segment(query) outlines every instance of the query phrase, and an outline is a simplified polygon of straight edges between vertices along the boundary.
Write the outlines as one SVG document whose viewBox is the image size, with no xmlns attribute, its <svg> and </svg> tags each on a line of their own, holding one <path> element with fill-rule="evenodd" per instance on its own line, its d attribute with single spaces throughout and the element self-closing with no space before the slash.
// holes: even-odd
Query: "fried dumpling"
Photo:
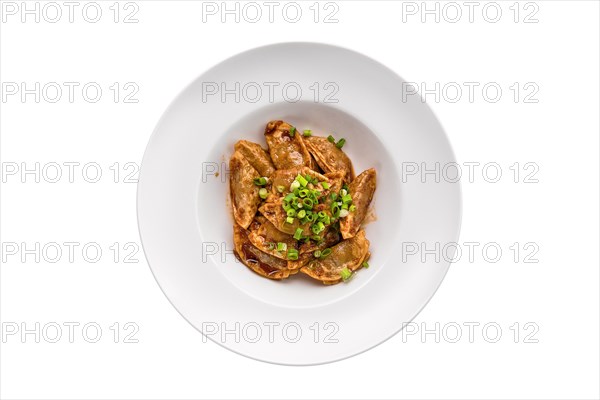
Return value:
<svg viewBox="0 0 600 400">
<path fill-rule="evenodd" d="M 299 269 L 311 261 L 315 259 L 314 252 L 318 250 L 321 251 L 338 243 L 339 243 L 342 238 L 340 233 L 336 230 L 330 229 L 324 236 L 322 241 L 318 244 L 312 241 L 300 245 L 298 260 L 288 260 L 288 269 L 293 270 Z"/>
<path fill-rule="evenodd" d="M 310 228 L 310 224 L 301 225 L 298 218 L 294 218 L 293 224 L 286 221 L 287 217 L 287 213 L 283 208 L 283 197 L 279 197 L 275 199 L 270 198 L 260 206 L 259 211 L 264 217 L 274 225 L 274 227 L 282 232 L 290 235 L 294 235 L 297 228 L 302 228 L 304 237 L 312 235 Z"/>
<path fill-rule="evenodd" d="M 281 259 L 261 251 L 253 245 L 248 238 L 248 232 L 237 224 L 234 224 L 234 245 L 236 255 L 240 261 L 253 271 L 262 276 L 272 279 L 278 280 L 288 278 L 292 272 L 287 268 L 287 261 Z"/>
<path fill-rule="evenodd" d="M 371 203 L 376 186 L 376 170 L 371 168 L 361 173 L 349 186 L 349 192 L 352 198 L 352 203 L 355 207 L 354 211 L 349 213 L 346 217 L 340 219 L 340 229 L 344 239 L 352 238 L 359 229 L 363 220 L 367 214 L 370 203 Z"/>
<path fill-rule="evenodd" d="M 260 146 L 259 144 L 244 140 L 239 140 L 235 145 L 235 150 L 240 152 L 258 172 L 263 177 L 270 177 L 275 170 L 275 168 L 267 151 Z"/>
<path fill-rule="evenodd" d="M 269 221 L 263 216 L 257 215 L 254 220 L 250 225 L 249 229 L 248 238 L 251 243 L 260 250 L 275 257 L 283 259 L 287 259 L 287 251 L 277 251 L 277 243 L 284 243 L 287 249 L 298 249 L 298 243 L 291 235 L 284 233 L 279 230 Z"/>
<path fill-rule="evenodd" d="M 361 268 L 364 261 L 369 251 L 369 241 L 366 239 L 364 230 L 361 229 L 354 237 L 341 242 L 331 248 L 331 253 L 326 257 L 312 260 L 302 267 L 300 271 L 325 284 L 334 284 L 339 283 L 342 279 L 341 271 L 346 269 L 353 272 Z"/>
<path fill-rule="evenodd" d="M 229 163 L 230 173 L 230 192 L 234 219 L 242 228 L 246 229 L 252 221 L 258 208 L 260 202 L 260 198 L 258 193 L 259 189 L 254 183 L 254 179 L 260 177 L 258 172 L 253 168 L 245 157 L 240 152 L 236 151 L 231 158 Z"/>
<path fill-rule="evenodd" d="M 340 149 L 335 144 L 330 142 L 326 137 L 312 136 L 304 139 L 307 147 L 321 169 L 326 173 L 337 171 L 344 171 L 344 181 L 350 183 L 354 178 L 354 171 L 352 163 L 348 156 Z"/>
<path fill-rule="evenodd" d="M 309 175 L 314 178 L 321 182 L 325 182 L 329 183 L 329 179 L 325 176 L 314 171 L 307 167 L 301 166 L 303 167 L 296 167 L 288 169 L 282 169 L 275 171 L 271 177 L 272 189 L 273 193 L 282 193 L 276 188 L 280 187 L 284 188 L 283 193 L 289 192 L 290 186 L 297 176 L 300 175 L 304 176 Z"/>
<path fill-rule="evenodd" d="M 278 121 L 272 121 L 267 124 L 264 134 L 269 148 L 269 152 L 275 168 L 280 169 L 286 169 L 301 166 L 311 167 L 311 158 L 305 144 L 301 133 L 297 132 L 290 134 L 291 125 L 283 121 Z"/>
</svg>

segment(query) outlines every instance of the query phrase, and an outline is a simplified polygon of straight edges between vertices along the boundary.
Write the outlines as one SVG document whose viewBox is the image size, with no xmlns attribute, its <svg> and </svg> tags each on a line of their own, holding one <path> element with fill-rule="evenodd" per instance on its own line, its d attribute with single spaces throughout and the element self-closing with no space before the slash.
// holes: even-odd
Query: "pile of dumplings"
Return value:
<svg viewBox="0 0 600 400">
<path fill-rule="evenodd" d="M 376 171 L 372 167 L 355 177 L 352 162 L 342 149 L 345 143 L 344 139 L 336 140 L 332 137 L 313 136 L 310 130 L 300 131 L 288 123 L 279 120 L 268 122 L 264 133 L 268 150 L 256 143 L 244 140 L 238 141 L 229 162 L 231 203 L 234 220 L 233 230 L 235 254 L 242 263 L 259 275 L 274 280 L 285 279 L 300 272 L 327 285 L 349 280 L 359 268 L 368 268 L 369 242 L 362 227 L 376 188 Z"/>
</svg>

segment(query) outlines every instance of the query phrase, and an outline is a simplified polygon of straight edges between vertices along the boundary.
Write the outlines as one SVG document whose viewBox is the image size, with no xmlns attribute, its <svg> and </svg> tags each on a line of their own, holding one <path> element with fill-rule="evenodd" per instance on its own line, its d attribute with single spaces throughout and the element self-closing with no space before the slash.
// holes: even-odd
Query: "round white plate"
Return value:
<svg viewBox="0 0 600 400">
<path fill-rule="evenodd" d="M 444 279 L 452 255 L 448 249 L 438 256 L 421 251 L 458 241 L 461 215 L 460 184 L 436 179 L 435 174 L 421 174 L 423 169 L 441 168 L 455 161 L 448 139 L 429 107 L 408 89 L 401 78 L 392 71 L 364 55 L 338 47 L 314 43 L 284 43 L 254 49 L 225 60 L 196 79 L 176 98 L 157 125 L 145 152 L 138 187 L 138 224 L 144 251 L 155 278 L 168 299 L 187 321 L 210 339 L 235 352 L 259 360 L 282 364 L 303 365 L 333 362 L 362 352 L 392 337 L 424 307 Z M 236 140 L 245 139 L 260 143 L 266 148 L 263 133 L 267 121 L 283 118 L 299 129 L 312 129 L 313 134 L 347 138 L 344 149 L 353 161 L 357 174 L 370 167 L 377 168 L 377 188 L 373 204 L 377 219 L 365 226 L 371 245 L 370 269 L 361 269 L 350 281 L 327 287 L 299 273 L 284 281 L 270 281 L 252 272 L 233 256 L 232 223 L 228 199 L 228 160 Z"/>
</svg>

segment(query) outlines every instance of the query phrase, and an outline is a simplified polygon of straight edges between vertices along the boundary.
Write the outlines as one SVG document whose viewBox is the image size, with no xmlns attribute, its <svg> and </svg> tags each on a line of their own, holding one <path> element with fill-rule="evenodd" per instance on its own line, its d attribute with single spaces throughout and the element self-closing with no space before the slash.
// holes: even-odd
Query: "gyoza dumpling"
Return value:
<svg viewBox="0 0 600 400">
<path fill-rule="evenodd" d="M 349 193 L 352 198 L 352 203 L 355 207 L 354 211 L 349 213 L 346 217 L 340 219 L 340 229 L 344 239 L 353 237 L 359 229 L 368 211 L 369 206 L 372 200 L 376 187 L 376 170 L 372 168 L 363 172 L 353 181 L 349 184 Z"/>
<path fill-rule="evenodd" d="M 249 226 L 253 219 L 260 203 L 259 188 L 254 183 L 254 179 L 260 177 L 258 173 L 241 153 L 236 151 L 231 158 L 229 163 L 230 173 L 230 192 L 234 219 L 241 227 L 245 229 Z"/>
<path fill-rule="evenodd" d="M 267 201 L 262 204 L 259 209 L 259 212 L 268 220 L 280 231 L 290 235 L 294 235 L 297 228 L 303 228 L 303 236 L 311 236 L 312 234 L 309 223 L 301 225 L 298 218 L 294 218 L 293 224 L 286 221 L 287 217 L 287 213 L 283 208 L 283 197 L 273 198 L 269 197 Z"/>
<path fill-rule="evenodd" d="M 342 279 L 342 270 L 353 272 L 360 268 L 368 253 L 369 247 L 369 241 L 366 239 L 364 230 L 360 230 L 354 237 L 341 242 L 331 248 L 331 252 L 327 257 L 310 260 L 307 265 L 302 267 L 300 271 L 318 280 L 325 284 L 334 284 L 339 283 Z"/>
<path fill-rule="evenodd" d="M 312 136 L 304 139 L 307 147 L 321 169 L 326 173 L 338 171 L 344 171 L 344 181 L 350 183 L 354 178 L 354 172 L 352 162 L 346 154 L 333 143 L 332 143 L 325 137 Z"/>
<path fill-rule="evenodd" d="M 275 168 L 267 151 L 262 148 L 259 144 L 244 140 L 240 140 L 235 145 L 235 150 L 240 152 L 257 171 L 262 177 L 270 177 L 275 170 Z"/>
<path fill-rule="evenodd" d="M 263 216 L 257 215 L 252 223 L 250 224 L 248 238 L 251 243 L 260 250 L 275 257 L 283 259 L 287 259 L 287 251 L 277 251 L 277 243 L 284 243 L 287 250 L 288 249 L 294 249 L 298 250 L 298 243 L 291 235 L 284 233 L 279 230 L 269 221 Z"/>
<path fill-rule="evenodd" d="M 297 131 L 291 135 L 290 131 L 293 127 L 288 122 L 280 121 L 272 121 L 267 124 L 264 134 L 269 148 L 269 152 L 274 165 L 278 169 L 287 169 L 300 166 L 311 167 L 311 158 L 306 147 L 301 133 Z"/>
<path fill-rule="evenodd" d="M 312 241 L 300 245 L 298 260 L 288 260 L 288 269 L 293 270 L 299 269 L 311 261 L 315 259 L 314 252 L 318 250 L 321 251 L 334 245 L 340 242 L 341 238 L 341 234 L 333 229 L 329 229 L 327 233 L 324 235 L 323 240 L 318 244 Z"/>
<path fill-rule="evenodd" d="M 281 259 L 261 251 L 252 244 L 247 237 L 248 232 L 235 223 L 234 228 L 234 244 L 236 255 L 240 261 L 252 270 L 262 276 L 272 279 L 278 280 L 287 278 L 292 272 L 287 267 L 287 261 Z"/>
</svg>

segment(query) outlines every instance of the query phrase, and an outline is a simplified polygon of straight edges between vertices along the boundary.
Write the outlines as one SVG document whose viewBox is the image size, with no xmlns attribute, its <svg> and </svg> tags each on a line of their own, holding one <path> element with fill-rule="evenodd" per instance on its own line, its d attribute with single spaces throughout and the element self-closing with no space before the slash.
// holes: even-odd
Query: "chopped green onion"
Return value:
<svg viewBox="0 0 600 400">
<path fill-rule="evenodd" d="M 346 209 L 342 209 L 340 212 L 339 217 L 342 218 L 343 218 L 349 215 L 349 211 Z"/>
<path fill-rule="evenodd" d="M 340 195 L 343 196 L 347 195 L 348 193 L 346 189 L 342 189 L 340 192 Z"/>
<path fill-rule="evenodd" d="M 294 222 L 294 218 L 292 217 L 287 217 L 286 220 L 287 223 L 292 224 Z"/>
<path fill-rule="evenodd" d="M 287 194 L 284 198 L 284 201 L 288 202 L 292 201 L 295 197 L 296 196 L 292 193 Z"/>
<path fill-rule="evenodd" d="M 281 193 L 285 190 L 285 187 L 280 185 L 278 187 L 277 185 L 277 190 L 280 194 Z"/>
<path fill-rule="evenodd" d="M 277 251 L 286 251 L 287 249 L 287 244 L 282 242 L 278 242 L 277 245 Z"/>
<path fill-rule="evenodd" d="M 330 217 L 331 216 L 327 215 L 323 218 L 323 221 L 322 222 L 326 225 L 330 225 L 331 221 L 330 222 Z"/>
<path fill-rule="evenodd" d="M 291 260 L 297 260 L 298 258 L 298 250 L 292 248 L 288 250 L 287 254 L 287 258 Z"/>
<path fill-rule="evenodd" d="M 330 134 L 327 138 L 328 141 L 332 143 L 335 143 L 335 138 L 331 135 Z"/>
<path fill-rule="evenodd" d="M 304 198 L 302 204 L 308 208 L 310 209 L 312 208 L 314 204 L 313 200 L 312 200 L 308 198 Z"/>
<path fill-rule="evenodd" d="M 298 180 L 294 180 L 290 186 L 290 191 L 293 192 L 295 190 L 300 188 L 300 182 Z"/>
<path fill-rule="evenodd" d="M 300 175 L 299 174 L 296 178 L 296 179 L 302 187 L 306 187 L 308 183 L 307 179 L 304 177 Z"/>
<path fill-rule="evenodd" d="M 293 237 L 297 240 L 301 240 L 302 239 L 303 229 L 301 228 L 297 228 Z"/>
<path fill-rule="evenodd" d="M 304 210 L 300 210 L 299 212 L 298 210 L 297 217 L 301 219 L 305 217 L 306 215 L 306 211 Z"/>
<path fill-rule="evenodd" d="M 299 191 L 299 195 L 302 199 L 303 198 L 307 196 L 309 192 L 308 189 L 303 189 Z"/>
<path fill-rule="evenodd" d="M 309 137 L 312 136 L 312 131 L 310 130 L 305 130 L 304 129 L 303 134 L 305 137 Z"/>
<path fill-rule="evenodd" d="M 253 180 L 255 185 L 259 186 L 263 186 L 267 184 L 268 182 L 268 178 L 264 177 L 259 177 L 261 178 L 256 178 Z"/>
<path fill-rule="evenodd" d="M 336 143 L 336 147 L 340 149 L 343 147 L 346 141 L 343 137 L 342 139 L 341 139 Z"/>
<path fill-rule="evenodd" d="M 341 278 L 342 276 L 343 281 L 347 281 L 352 276 L 352 272 L 346 267 L 344 267 L 340 272 Z"/>
<path fill-rule="evenodd" d="M 296 216 L 296 212 L 293 208 L 288 210 L 287 209 L 287 213 L 286 211 L 288 217 L 294 217 Z"/>
<path fill-rule="evenodd" d="M 268 242 L 268 244 L 269 250 L 273 250 L 275 247 L 275 243 L 271 242 Z"/>
<path fill-rule="evenodd" d="M 342 203 L 341 209 L 344 210 L 348 210 L 348 208 L 349 208 L 347 203 L 343 204 Z"/>
<path fill-rule="evenodd" d="M 316 250 L 313 254 L 315 258 L 319 258 L 321 256 L 321 252 L 320 250 Z"/>
<path fill-rule="evenodd" d="M 326 217 L 324 216 L 328 216 L 327 215 L 325 212 L 321 211 L 318 212 L 318 217 L 320 220 Z"/>
<path fill-rule="evenodd" d="M 342 196 L 342 202 L 345 203 L 350 203 L 352 202 L 352 198 L 350 194 L 349 194 Z"/>
<path fill-rule="evenodd" d="M 294 137 L 296 130 L 296 128 L 292 126 L 289 131 L 291 137 Z"/>
<path fill-rule="evenodd" d="M 325 182 L 321 182 L 322 187 L 327 190 L 327 189 L 331 188 L 330 187 L 329 183 Z"/>
<path fill-rule="evenodd" d="M 314 235 L 310 238 L 313 240 L 319 243 L 323 241 L 323 239 L 321 236 L 317 235 Z"/>
<path fill-rule="evenodd" d="M 331 193 L 331 195 L 330 196 L 332 201 L 335 201 L 336 200 L 338 196 L 337 193 Z"/>
<path fill-rule="evenodd" d="M 340 209 L 337 203 L 333 203 L 331 207 L 332 216 L 335 218 L 338 218 L 340 214 Z"/>
<path fill-rule="evenodd" d="M 312 222 L 316 219 L 315 214 L 310 213 L 312 214 L 307 214 L 305 218 L 308 220 L 306 221 Z"/>
<path fill-rule="evenodd" d="M 362 267 L 364 267 L 366 269 L 370 268 L 369 267 L 369 263 L 366 261 L 362 263 Z"/>
<path fill-rule="evenodd" d="M 262 199 L 266 199 L 268 195 L 268 193 L 267 189 L 263 188 L 262 188 L 260 189 L 259 190 L 259 197 Z"/>
<path fill-rule="evenodd" d="M 342 187 L 344 190 L 349 191 L 349 188 L 347 184 L 345 182 Z"/>
<path fill-rule="evenodd" d="M 331 254 L 332 250 L 329 248 L 327 248 L 321 251 L 321 258 L 325 258 L 326 257 L 330 254 Z"/>
<path fill-rule="evenodd" d="M 356 210 L 356 206 L 353 204 L 349 207 L 349 211 L 352 212 L 354 212 Z"/>
</svg>

